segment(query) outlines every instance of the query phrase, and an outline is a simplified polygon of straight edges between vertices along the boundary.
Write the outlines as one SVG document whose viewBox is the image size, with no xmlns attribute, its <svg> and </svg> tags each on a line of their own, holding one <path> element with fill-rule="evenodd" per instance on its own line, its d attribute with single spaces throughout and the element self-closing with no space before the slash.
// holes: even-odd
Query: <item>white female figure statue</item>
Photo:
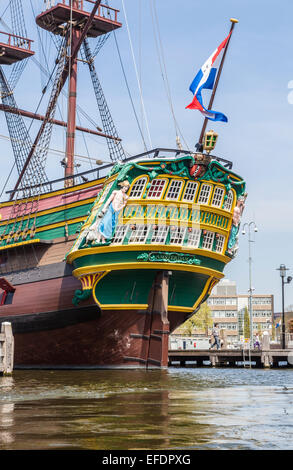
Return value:
<svg viewBox="0 0 293 470">
<path fill-rule="evenodd" d="M 95 240 L 97 243 L 101 242 L 105 243 L 106 239 L 110 239 L 113 237 L 117 223 L 120 211 L 124 208 L 127 203 L 128 197 L 126 194 L 130 186 L 129 182 L 126 180 L 119 184 L 122 188 L 119 190 L 115 190 L 111 195 L 104 206 L 102 212 L 98 215 L 97 219 L 90 228 L 88 233 L 86 237 L 86 244 L 91 241 Z M 100 219 L 102 216 L 102 220 Z"/>
</svg>

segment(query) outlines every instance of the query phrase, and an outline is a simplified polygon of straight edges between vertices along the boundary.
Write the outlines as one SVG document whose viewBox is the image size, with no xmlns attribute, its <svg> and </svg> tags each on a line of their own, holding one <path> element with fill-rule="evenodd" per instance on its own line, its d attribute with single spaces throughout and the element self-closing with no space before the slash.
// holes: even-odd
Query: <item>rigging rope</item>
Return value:
<svg viewBox="0 0 293 470">
<path fill-rule="evenodd" d="M 148 151 L 147 146 L 145 141 L 143 132 L 141 127 L 139 121 L 135 107 L 131 93 L 125 70 L 122 59 L 115 31 L 113 31 L 115 42 L 120 63 L 124 79 L 128 93 L 129 97 L 132 107 L 136 121 L 138 127 L 143 143 L 145 151 Z"/>
<path fill-rule="evenodd" d="M 179 138 L 179 134 L 180 134 L 185 144 L 187 149 L 189 150 L 188 145 L 185 140 L 182 134 L 175 115 L 172 99 L 170 87 L 164 55 L 163 45 L 162 42 L 159 25 L 155 2 L 154 0 L 150 0 L 150 8 L 152 20 L 154 36 L 158 57 L 161 73 L 164 85 L 172 116 L 175 130 L 177 145 L 180 141 Z"/>
<path fill-rule="evenodd" d="M 93 86 L 97 102 L 103 125 L 104 130 L 107 134 L 118 138 L 118 134 L 105 98 L 102 88 L 95 69 L 94 63 L 89 45 L 87 38 L 83 42 L 83 49 L 89 68 Z M 125 160 L 125 155 L 124 150 L 120 141 L 107 138 L 106 137 L 106 141 L 108 146 L 110 157 L 112 161 Z"/>
<path fill-rule="evenodd" d="M 129 39 L 131 52 L 135 70 L 139 91 L 141 103 L 142 108 L 146 125 L 148 137 L 150 145 L 151 149 L 152 147 L 152 142 L 149 128 L 147 116 L 144 104 L 141 86 L 134 53 L 133 47 L 128 21 L 125 7 L 124 0 L 122 0 L 122 5 L 125 18 L 125 21 Z"/>
</svg>

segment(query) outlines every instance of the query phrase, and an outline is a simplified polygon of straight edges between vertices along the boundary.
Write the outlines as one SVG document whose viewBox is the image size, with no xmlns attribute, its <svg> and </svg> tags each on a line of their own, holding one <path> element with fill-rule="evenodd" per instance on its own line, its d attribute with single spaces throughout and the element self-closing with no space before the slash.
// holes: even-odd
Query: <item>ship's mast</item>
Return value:
<svg viewBox="0 0 293 470">
<path fill-rule="evenodd" d="M 74 161 L 76 122 L 77 99 L 78 54 L 87 37 L 95 38 L 106 34 L 122 26 L 117 20 L 117 16 L 118 10 L 113 9 L 107 5 L 102 5 L 100 0 L 95 1 L 91 0 L 63 0 L 63 1 L 45 11 L 38 16 L 36 20 L 39 26 L 58 35 L 62 36 L 67 35 L 67 42 L 68 58 L 59 88 L 63 86 L 68 76 L 68 107 L 67 122 L 65 170 L 65 177 L 69 177 L 74 175 Z M 86 9 L 88 3 L 94 5 L 90 14 Z M 73 179 L 66 178 L 66 185 L 69 186 L 73 184 Z M 120 141 L 117 135 L 113 134 L 114 140 L 118 146 Z M 110 153 L 111 160 L 115 160 Z M 103 113 L 100 114 L 103 122 Z"/>
<path fill-rule="evenodd" d="M 65 177 L 74 175 L 74 159 L 75 141 L 76 119 L 76 108 L 77 86 L 77 56 L 72 59 L 70 57 L 69 70 L 69 79 L 68 102 L 68 121 L 66 139 L 66 156 Z M 70 25 L 69 46 L 69 53 L 72 58 L 72 51 L 77 47 L 80 36 L 80 30 L 76 26 Z M 72 8 L 78 9 L 80 1 L 76 0 L 71 0 L 71 4 Z M 66 179 L 66 185 L 68 186 L 72 185 L 72 180 Z M 100 4 L 100 0 L 96 3 Z"/>
<path fill-rule="evenodd" d="M 62 38 L 56 64 L 57 70 L 45 116 L 38 116 L 43 122 L 27 155 L 26 159 L 22 164 L 17 182 L 11 196 L 11 200 L 23 182 L 40 144 L 46 151 L 42 154 L 43 161 L 47 151 L 51 134 L 52 125 L 58 123 L 54 118 L 57 100 L 68 78 L 68 99 L 65 170 L 66 186 L 71 186 L 75 180 L 67 177 L 74 176 L 75 134 L 76 130 L 77 94 L 78 53 L 87 38 L 95 38 L 105 35 L 122 26 L 118 21 L 117 17 L 118 11 L 108 5 L 102 5 L 100 0 L 61 0 L 57 2 L 46 2 L 47 9 L 37 16 L 36 21 L 38 26 Z M 109 113 L 105 113 L 100 110 L 101 118 L 105 129 L 114 129 L 113 136 L 106 132 L 99 134 L 107 139 L 108 147 L 109 141 L 114 140 L 113 148 L 119 148 L 119 159 L 125 158 L 124 152 L 121 157 L 121 140 L 118 136 L 114 124 L 110 127 L 105 126 L 103 116 L 111 117 Z M 17 108 L 13 103 L 4 103 L 3 110 L 7 113 L 9 108 L 12 115 Z M 26 115 L 35 119 L 37 114 L 22 110 L 17 115 Z M 114 161 L 118 160 L 117 153 L 110 151 L 110 158 Z M 79 131 L 83 129 L 79 125 Z"/>
</svg>

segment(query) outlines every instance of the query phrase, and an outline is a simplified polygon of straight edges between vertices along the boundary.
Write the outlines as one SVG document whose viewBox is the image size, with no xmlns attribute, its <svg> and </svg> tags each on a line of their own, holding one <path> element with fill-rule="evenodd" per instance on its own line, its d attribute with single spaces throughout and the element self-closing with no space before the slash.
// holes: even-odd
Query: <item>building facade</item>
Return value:
<svg viewBox="0 0 293 470">
<path fill-rule="evenodd" d="M 218 283 L 213 290 L 207 302 L 211 310 L 214 323 L 219 323 L 219 328 L 226 330 L 227 339 L 231 342 L 240 341 L 245 335 L 245 313 L 246 307 L 249 313 L 249 294 L 238 294 L 237 289 L 236 282 L 225 279 Z M 253 334 L 259 333 L 261 335 L 265 329 L 272 335 L 272 329 L 274 309 L 274 299 L 273 295 L 265 294 L 254 294 L 252 298 L 253 328 Z"/>
</svg>

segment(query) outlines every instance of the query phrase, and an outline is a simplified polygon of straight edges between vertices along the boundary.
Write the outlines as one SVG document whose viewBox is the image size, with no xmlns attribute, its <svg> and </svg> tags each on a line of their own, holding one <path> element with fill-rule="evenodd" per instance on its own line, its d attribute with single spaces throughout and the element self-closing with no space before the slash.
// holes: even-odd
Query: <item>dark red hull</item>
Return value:
<svg viewBox="0 0 293 470">
<path fill-rule="evenodd" d="M 72 275 L 22 284 L 17 286 L 11 305 L 5 305 L 1 306 L 0 321 L 11 321 L 15 340 L 15 368 L 82 368 L 115 367 L 166 367 L 168 363 L 168 333 L 182 323 L 184 314 L 177 312 L 172 312 L 169 319 L 170 325 L 162 322 L 160 313 L 151 313 L 147 311 L 129 310 L 109 310 L 102 312 L 92 299 L 82 302 L 80 307 L 76 307 L 71 303 L 75 290 L 80 288 L 80 283 Z"/>
</svg>

